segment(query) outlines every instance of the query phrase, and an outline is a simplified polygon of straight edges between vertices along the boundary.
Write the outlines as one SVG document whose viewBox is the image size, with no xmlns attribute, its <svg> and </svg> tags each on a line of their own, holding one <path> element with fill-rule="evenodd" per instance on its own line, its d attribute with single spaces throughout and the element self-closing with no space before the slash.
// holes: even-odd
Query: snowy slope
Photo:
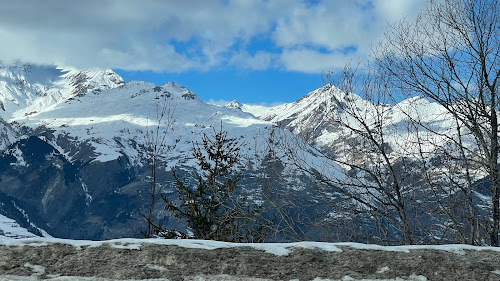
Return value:
<svg viewBox="0 0 500 281">
<path fill-rule="evenodd" d="M 130 82 L 120 87 L 100 92 L 91 92 L 81 96 L 72 98 L 28 116 L 18 116 L 9 120 L 25 124 L 34 128 L 42 125 L 55 131 L 58 136 L 69 136 L 76 141 L 90 144 L 98 155 L 95 160 L 103 162 L 115 159 L 124 154 L 135 160 L 139 165 L 141 152 L 140 146 L 144 144 L 144 137 L 147 127 L 153 127 L 157 123 L 156 119 L 157 105 L 161 107 L 165 98 L 171 109 L 175 121 L 166 143 L 170 147 L 169 156 L 182 162 L 183 156 L 191 155 L 192 141 L 200 140 L 203 133 L 211 133 L 213 128 L 219 128 L 222 120 L 223 128 L 229 131 L 230 136 L 252 144 L 259 131 L 270 126 L 269 122 L 263 121 L 239 110 L 209 105 L 200 100 L 189 89 L 172 82 L 167 83 L 160 87 L 144 82 Z M 60 151 L 67 156 L 71 159 L 72 155 L 69 151 Z M 161 132 L 167 128 L 162 124 Z"/>
<path fill-rule="evenodd" d="M 395 148 L 408 148 L 407 144 L 417 140 L 408 129 L 407 124 L 411 119 L 419 120 L 443 133 L 453 128 L 453 122 L 443 107 L 420 97 L 417 97 L 402 101 L 397 104 L 374 104 L 353 93 L 345 93 L 331 85 L 327 85 L 310 93 L 295 102 L 272 107 L 249 105 L 244 104 L 238 107 L 244 111 L 248 112 L 263 120 L 269 121 L 306 139 L 309 143 L 324 149 L 330 149 L 341 144 L 344 138 L 350 135 L 349 131 L 342 128 L 338 122 L 344 122 L 356 129 L 361 129 L 360 123 L 344 111 L 346 106 L 356 106 L 356 112 L 365 119 L 367 124 L 373 128 L 381 122 L 377 118 L 382 111 L 383 119 L 382 124 L 388 142 Z M 438 143 L 444 141 L 444 139 L 432 140 Z"/>
<path fill-rule="evenodd" d="M 56 105 L 69 99 L 84 94 L 89 91 L 93 91 L 97 92 L 108 89 L 117 87 L 124 84 L 123 79 L 111 70 L 79 70 L 71 68 L 63 68 L 55 66 L 48 66 L 36 65 L 19 62 L 11 64 L 3 64 L 0 60 L 0 152 L 4 149 L 19 137 L 17 133 L 19 128 L 15 129 L 12 128 L 24 125 L 22 124 L 11 123 L 14 119 L 25 118 Z"/>
<path fill-rule="evenodd" d="M 267 117 L 263 120 L 241 110 L 242 105 L 236 102 L 231 107 L 222 107 L 206 104 L 188 89 L 173 82 L 168 82 L 161 86 L 157 86 L 150 83 L 134 81 L 125 84 L 122 78 L 110 70 L 80 70 L 50 66 L 38 66 L 19 62 L 11 65 L 0 64 L 0 118 L 5 120 L 6 125 L 0 124 L 0 133 L 2 137 L 1 150 L 18 138 L 9 128 L 13 124 L 25 125 L 34 130 L 50 130 L 53 137 L 39 136 L 42 140 L 48 142 L 71 163 L 80 151 L 73 148 L 82 144 L 90 145 L 94 154 L 90 160 L 104 162 L 125 156 L 138 166 L 143 165 L 144 139 L 147 128 L 157 125 L 156 116 L 157 108 L 167 101 L 172 111 L 172 116 L 175 121 L 167 139 L 169 167 L 179 164 L 192 165 L 189 161 L 192 149 L 192 141 L 201 140 L 202 133 L 211 133 L 214 128 L 219 128 L 222 122 L 223 129 L 228 131 L 229 136 L 240 140 L 245 146 L 248 155 L 255 155 L 257 148 L 261 149 L 265 147 L 266 135 L 277 119 L 282 119 L 282 115 L 273 118 Z M 324 117 L 316 116 L 314 112 L 309 112 L 306 117 L 310 119 L 309 125 Z M 308 103 L 320 102 L 315 94 L 303 99 Z M 276 109 L 281 112 L 292 112 L 297 108 Z M 67 146 L 68 142 L 74 143 L 73 147 Z M 320 89 L 316 92 L 326 93 Z"/>
<path fill-rule="evenodd" d="M 256 160 L 251 158 L 263 154 L 266 147 L 266 136 L 273 126 L 271 122 L 260 119 L 235 107 L 222 107 L 205 103 L 187 88 L 174 82 L 168 82 L 161 86 L 144 82 L 132 81 L 121 86 L 107 90 L 91 92 L 62 101 L 28 116 L 17 115 L 10 120 L 35 128 L 42 126 L 54 131 L 55 140 L 47 140 L 63 154 L 71 162 L 78 151 L 67 151 L 58 144 L 59 137 L 69 137 L 76 143 L 84 143 L 90 145 L 95 153 L 94 161 L 107 162 L 125 155 L 134 165 L 142 166 L 144 162 L 145 133 L 148 128 L 153 128 L 158 122 L 156 118 L 157 110 L 167 103 L 174 121 L 173 126 L 169 130 L 166 144 L 168 148 L 164 153 L 164 159 L 167 163 L 167 169 L 180 165 L 195 166 L 192 156 L 192 142 L 200 141 L 203 134 L 212 134 L 214 129 L 220 129 L 221 124 L 231 138 L 236 139 L 242 144 L 243 157 L 242 162 Z M 160 133 L 167 129 L 165 123 L 161 123 Z M 294 138 L 289 132 L 283 132 L 285 138 Z M 308 158 L 313 162 L 324 161 L 318 159 L 314 160 L 311 154 Z"/>
<path fill-rule="evenodd" d="M 320 146 L 329 146 L 343 134 L 335 122 L 342 114 L 342 104 L 348 99 L 355 103 L 361 110 L 370 111 L 372 106 L 369 102 L 364 100 L 356 94 L 349 94 L 348 96 L 334 86 L 326 85 L 312 92 L 311 92 L 295 102 L 291 103 L 287 103 L 272 107 L 268 107 L 249 105 L 240 106 L 242 110 L 253 114 L 263 120 L 269 121 L 277 125 L 305 138 L 309 143 Z"/>
<path fill-rule="evenodd" d="M 6 65 L 0 62 L 0 118 L 7 120 L 13 118 L 26 117 L 48 108 L 72 97 L 80 95 L 93 90 L 99 91 L 116 87 L 123 84 L 123 79 L 111 70 L 78 70 L 70 68 L 62 68 L 54 66 L 42 66 L 22 63 L 22 62 Z"/>
<path fill-rule="evenodd" d="M 17 138 L 17 134 L 15 130 L 11 127 L 13 126 L 0 118 L 0 151 L 4 150 L 7 146 L 11 144 Z"/>
<path fill-rule="evenodd" d="M 26 229 L 21 227 L 15 220 L 8 218 L 2 215 L 0 215 L 0 241 L 1 239 L 10 238 L 30 238 L 37 237 L 36 235 L 30 232 Z"/>
</svg>

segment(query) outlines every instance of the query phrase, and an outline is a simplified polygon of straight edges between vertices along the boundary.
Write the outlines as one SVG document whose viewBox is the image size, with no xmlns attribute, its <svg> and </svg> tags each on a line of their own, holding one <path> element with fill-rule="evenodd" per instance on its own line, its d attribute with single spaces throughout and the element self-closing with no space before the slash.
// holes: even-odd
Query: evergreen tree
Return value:
<svg viewBox="0 0 500 281">
<path fill-rule="evenodd" d="M 227 132 L 223 130 L 221 125 L 220 131 L 213 130 L 213 136 L 203 135 L 201 145 L 197 142 L 193 143 L 193 155 L 200 170 L 197 174 L 195 186 L 191 186 L 181 179 L 175 170 L 173 171 L 176 182 L 178 195 L 178 202 L 172 201 L 162 194 L 162 197 L 166 204 L 165 208 L 179 220 L 186 220 L 189 228 L 193 233 L 193 238 L 237 242 L 250 242 L 262 240 L 265 229 L 264 225 L 258 222 L 256 216 L 259 211 L 246 203 L 244 198 L 235 195 L 241 176 L 236 166 L 240 158 L 240 143 L 236 140 L 228 138 Z M 182 237 L 188 237 L 184 232 L 170 230 L 163 233 L 166 238 Z"/>
</svg>

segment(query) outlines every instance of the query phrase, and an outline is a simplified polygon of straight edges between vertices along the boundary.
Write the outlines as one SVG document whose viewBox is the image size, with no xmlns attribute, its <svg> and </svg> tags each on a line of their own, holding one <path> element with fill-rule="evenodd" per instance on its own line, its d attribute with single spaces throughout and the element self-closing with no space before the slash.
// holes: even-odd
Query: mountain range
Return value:
<svg viewBox="0 0 500 281">
<path fill-rule="evenodd" d="M 147 160 L 148 154 L 147 132 L 166 133 L 166 145 L 160 156 L 161 166 L 159 174 L 161 192 L 171 198 L 175 198 L 175 183 L 171 172 L 174 168 L 189 183 L 193 183 L 197 171 L 196 162 L 192 155 L 193 143 L 201 141 L 202 136 L 222 127 L 231 139 L 241 143 L 241 160 L 238 168 L 243 172 L 242 187 L 248 197 L 256 204 L 275 207 L 276 213 L 287 207 L 286 214 L 326 221 L 336 211 L 321 199 L 336 200 L 340 186 L 325 186 L 314 178 L 314 172 L 328 168 L 328 172 L 339 178 L 346 177 L 343 166 L 332 160 L 336 157 L 342 159 L 352 156 L 355 138 L 336 121 L 343 120 L 355 126 L 359 126 L 345 110 L 345 104 L 355 104 L 370 126 L 377 126 L 377 113 L 384 110 L 384 128 L 390 128 L 386 143 L 394 149 L 417 154 L 414 146 L 408 145 L 417 134 L 408 130 L 405 121 L 418 117 L 445 133 L 450 127 L 449 120 L 441 107 L 422 98 L 415 98 L 394 104 L 375 104 L 353 93 L 344 93 L 332 85 L 327 85 L 312 92 L 295 102 L 271 107 L 244 104 L 234 101 L 225 106 L 210 105 L 202 101 L 189 89 L 174 82 L 168 82 L 160 86 L 140 81 L 126 82 L 112 70 L 81 70 L 51 66 L 34 65 L 19 62 L 12 64 L 0 64 L 0 213 L 12 236 L 12 219 L 20 225 L 20 237 L 25 237 L 28 230 L 33 235 L 65 238 L 98 240 L 122 237 L 138 237 L 144 222 L 140 214 L 148 207 L 151 178 Z M 182 223 L 169 218 L 161 207 L 157 207 L 155 214 L 167 225 L 182 227 Z M 300 226 L 305 238 L 313 239 L 322 233 L 316 226 L 311 228 Z M 297 161 L 303 161 L 310 171 L 297 169 Z M 291 200 L 276 207 L 283 194 Z M 289 151 L 300 151 L 301 159 L 295 159 Z M 319 208 L 305 208 L 312 202 L 323 207 Z M 166 110 L 162 120 L 159 119 L 162 108 Z M 321 196 L 316 193 L 323 189 Z"/>
<path fill-rule="evenodd" d="M 267 166 L 266 136 L 274 125 L 236 108 L 215 106 L 202 101 L 190 90 L 173 82 L 168 82 L 161 86 L 139 81 L 126 82 L 111 70 L 81 70 L 17 63 L 12 65 L 2 65 L 0 69 L 1 138 L 0 157 L 0 213 L 15 220 L 33 233 L 39 235 L 46 233 L 56 237 L 87 239 L 104 239 L 128 236 L 137 237 L 143 224 L 140 214 L 147 207 L 149 196 L 150 174 L 146 159 L 148 151 L 145 135 L 148 130 L 158 125 L 157 113 L 165 104 L 172 122 L 171 126 L 161 123 L 158 132 L 167 132 L 165 148 L 161 156 L 162 168 L 160 174 L 163 193 L 172 194 L 175 187 L 171 172 L 172 168 L 178 169 L 189 180 L 195 172 L 195 161 L 192 156 L 193 142 L 201 141 L 201 136 L 221 127 L 228 132 L 229 137 L 241 143 L 242 157 L 239 168 L 246 170 L 243 185 L 252 187 L 247 191 L 256 203 L 262 200 L 261 185 L 256 183 Z M 293 189 L 291 185 L 302 185 L 295 175 L 295 171 L 282 165 L 278 173 L 288 179 L 281 182 L 280 187 Z"/>
</svg>

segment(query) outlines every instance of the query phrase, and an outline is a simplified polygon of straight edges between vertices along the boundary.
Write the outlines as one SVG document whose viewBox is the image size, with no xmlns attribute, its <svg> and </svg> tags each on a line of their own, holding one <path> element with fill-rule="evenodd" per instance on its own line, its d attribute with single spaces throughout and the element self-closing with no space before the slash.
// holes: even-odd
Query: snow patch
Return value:
<svg viewBox="0 0 500 281">
<path fill-rule="evenodd" d="M 169 245 L 190 248 L 210 250 L 235 247 L 250 247 L 271 254 L 278 256 L 288 256 L 295 248 L 314 249 L 336 252 L 343 252 L 334 243 L 312 242 L 282 243 L 233 243 L 207 240 L 181 239 L 175 239 L 171 240 L 165 239 L 144 239 L 126 238 L 103 241 L 71 240 L 55 238 L 34 238 L 16 239 L 2 240 L 0 237 L 0 243 L 10 246 L 46 246 L 50 244 L 66 244 L 71 245 L 78 249 L 85 247 L 99 247 L 105 245 L 115 248 L 134 250 L 140 250 L 143 244 L 148 244 Z"/>
<path fill-rule="evenodd" d="M 381 268 L 376 271 L 376 273 L 382 274 L 387 272 L 390 271 L 390 268 L 386 266 L 385 266 Z"/>
<path fill-rule="evenodd" d="M 14 220 L 2 215 L 0 215 L 0 237 L 11 238 L 24 238 L 37 237 L 36 235 L 28 231 L 27 229 L 23 228 Z"/>
<path fill-rule="evenodd" d="M 19 147 L 17 146 L 14 148 L 9 150 L 8 153 L 16 158 L 16 162 L 15 163 L 11 163 L 12 166 L 16 166 L 27 167 L 28 165 L 25 160 L 23 154 L 23 153 Z"/>
<path fill-rule="evenodd" d="M 40 276 L 44 274 L 46 270 L 47 269 L 43 266 L 39 265 L 34 265 L 30 263 L 25 263 L 24 266 L 25 267 L 29 268 L 35 273 L 30 276 Z"/>
<path fill-rule="evenodd" d="M 81 185 L 85 195 L 85 201 L 87 206 L 89 206 L 93 199 L 89 192 L 89 190 L 87 186 L 84 181 L 80 178 Z"/>
<path fill-rule="evenodd" d="M 356 279 L 351 277 L 347 275 L 337 281 L 425 281 L 429 280 L 425 277 L 426 276 L 413 274 L 408 277 L 398 277 L 394 279 Z M 315 278 L 313 281 L 334 281 L 336 280 L 328 279 Z"/>
<path fill-rule="evenodd" d="M 416 245 L 394 246 L 383 246 L 371 244 L 366 244 L 347 242 L 349 243 L 334 243 L 335 245 L 340 246 L 346 246 L 358 249 L 369 250 L 377 250 L 401 252 L 405 252 L 408 253 L 412 250 L 436 250 L 445 251 L 457 254 L 465 254 L 465 250 L 486 251 L 491 251 L 500 252 L 500 247 L 482 246 L 477 246 L 462 244 L 435 245 Z"/>
</svg>

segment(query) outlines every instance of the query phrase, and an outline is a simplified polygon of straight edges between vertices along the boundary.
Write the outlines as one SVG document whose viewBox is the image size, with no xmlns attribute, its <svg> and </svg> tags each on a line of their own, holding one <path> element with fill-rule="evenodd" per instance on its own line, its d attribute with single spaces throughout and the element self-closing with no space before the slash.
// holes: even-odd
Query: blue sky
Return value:
<svg viewBox="0 0 500 281">
<path fill-rule="evenodd" d="M 0 44 L 0 61 L 19 60 L 33 63 L 50 64 L 80 68 L 112 68 L 127 80 L 144 80 L 160 85 L 167 81 L 174 81 L 191 89 L 203 100 L 222 104 L 235 98 L 241 102 L 259 104 L 270 104 L 293 101 L 323 85 L 321 73 L 330 71 L 337 72 L 348 62 L 369 59 L 372 45 L 382 39 L 388 23 L 396 22 L 404 16 L 412 18 L 425 6 L 425 0 L 182 0 L 97 0 L 77 1 L 55 0 L 42 1 L 28 0 L 4 1 L 0 7 L 0 40 L 9 44 Z"/>
<path fill-rule="evenodd" d="M 271 105 L 279 104 L 285 102 L 293 102 L 311 91 L 323 86 L 321 74 L 315 73 L 307 73 L 272 70 L 253 71 L 221 70 L 203 72 L 197 71 L 190 71 L 179 73 L 169 73 L 167 72 L 157 73 L 150 71 L 132 71 L 114 70 L 119 74 L 127 81 L 132 80 L 149 81 L 158 85 L 162 85 L 166 81 L 174 81 L 189 88 L 192 91 L 196 93 L 199 98 L 205 101 L 217 104 L 226 104 L 233 100 L 237 100 L 243 103 Z"/>
</svg>

